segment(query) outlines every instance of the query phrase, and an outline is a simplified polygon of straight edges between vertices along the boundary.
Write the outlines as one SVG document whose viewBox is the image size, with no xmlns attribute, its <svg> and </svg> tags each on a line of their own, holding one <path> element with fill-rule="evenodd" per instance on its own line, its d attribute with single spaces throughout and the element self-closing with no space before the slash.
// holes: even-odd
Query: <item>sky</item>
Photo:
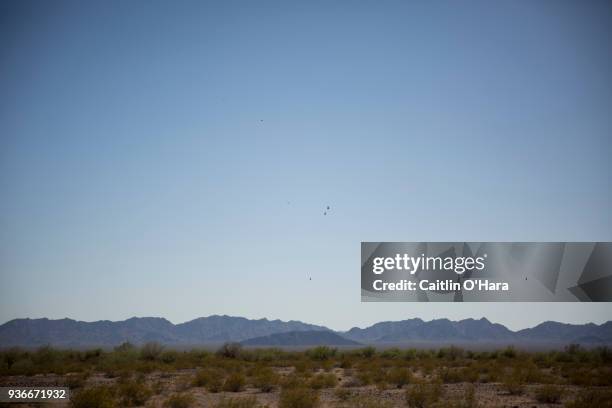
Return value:
<svg viewBox="0 0 612 408">
<path fill-rule="evenodd" d="M 360 241 L 612 241 L 612 7 L 608 1 L 298 1 L 0 1 L 0 322 L 27 317 L 120 320 L 134 316 L 162 316 L 175 323 L 213 314 L 304 321 L 343 330 L 384 320 L 485 317 L 517 330 L 550 320 L 578 323 L 612 321 L 612 303 L 360 303 Z"/>
</svg>

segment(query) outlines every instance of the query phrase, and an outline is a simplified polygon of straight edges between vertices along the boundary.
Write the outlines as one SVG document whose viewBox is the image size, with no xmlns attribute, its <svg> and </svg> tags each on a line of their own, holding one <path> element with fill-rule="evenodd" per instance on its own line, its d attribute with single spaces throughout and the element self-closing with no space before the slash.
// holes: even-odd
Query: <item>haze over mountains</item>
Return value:
<svg viewBox="0 0 612 408">
<path fill-rule="evenodd" d="M 345 346 L 362 344 L 410 346 L 419 343 L 447 343 L 534 344 L 566 344 L 571 343 L 594 344 L 612 344 L 612 320 L 600 325 L 592 324 L 574 325 L 555 322 L 546 322 L 534 327 L 513 332 L 501 324 L 492 323 L 485 318 L 454 321 L 439 319 L 427 322 L 420 319 L 413 319 L 391 322 L 381 322 L 365 328 L 353 328 L 346 332 L 337 332 L 325 327 L 294 321 L 287 322 L 267 319 L 252 320 L 240 317 L 214 315 L 175 325 L 165 319 L 156 317 L 134 318 L 115 322 L 107 321 L 85 322 L 68 319 L 53 320 L 45 319 L 15 319 L 0 326 L 0 347 L 24 346 L 33 347 L 49 344 L 58 347 L 114 346 L 126 341 L 137 344 L 154 341 L 171 346 L 190 346 L 219 344 L 225 342 L 241 342 L 248 346 L 301 346 L 318 345 Z"/>
</svg>

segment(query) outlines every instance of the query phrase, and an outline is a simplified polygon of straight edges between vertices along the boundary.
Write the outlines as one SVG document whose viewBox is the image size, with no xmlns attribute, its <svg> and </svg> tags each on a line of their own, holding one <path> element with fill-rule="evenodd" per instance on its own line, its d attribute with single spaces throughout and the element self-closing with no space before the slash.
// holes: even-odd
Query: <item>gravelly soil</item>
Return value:
<svg viewBox="0 0 612 408">
<path fill-rule="evenodd" d="M 260 405 L 274 408 L 278 406 L 280 390 L 264 393 L 257 389 L 248 387 L 241 392 L 231 393 L 227 392 L 211 393 L 201 387 L 190 387 L 195 370 L 182 370 L 171 373 L 154 372 L 146 376 L 146 382 L 160 392 L 148 400 L 145 407 L 161 407 L 170 394 L 177 392 L 185 392 L 194 396 L 197 407 L 213 407 L 223 399 L 254 396 Z M 338 379 L 338 385 L 334 388 L 323 389 L 319 391 L 320 407 L 352 407 L 351 399 L 343 401 L 337 396 L 337 389 L 344 389 L 350 391 L 351 398 L 358 397 L 375 401 L 390 407 L 406 407 L 405 394 L 410 385 L 406 386 L 402 389 L 380 389 L 375 386 L 346 387 L 352 380 L 341 368 L 332 370 Z M 574 386 L 564 386 L 564 396 L 560 404 L 541 404 L 536 401 L 534 395 L 537 384 L 526 385 L 523 395 L 509 395 L 499 383 L 476 383 L 475 388 L 475 395 L 480 407 L 534 408 L 553 407 L 561 407 L 565 402 L 570 401 L 581 388 Z M 60 386 L 64 384 L 64 377 L 57 375 L 36 375 L 31 377 L 23 376 L 0 377 L 0 386 Z M 445 399 L 453 400 L 461 398 L 467 387 L 467 383 L 443 384 L 443 394 Z M 86 386 L 105 384 L 112 385 L 118 380 L 106 377 L 101 373 L 95 373 L 87 379 Z M 41 405 L 27 404 L 6 404 L 11 407 L 38 407 Z M 48 405 L 57 408 L 70 406 L 66 403 L 56 403 Z M 288 375 L 286 369 L 278 369 L 279 374 Z"/>
</svg>

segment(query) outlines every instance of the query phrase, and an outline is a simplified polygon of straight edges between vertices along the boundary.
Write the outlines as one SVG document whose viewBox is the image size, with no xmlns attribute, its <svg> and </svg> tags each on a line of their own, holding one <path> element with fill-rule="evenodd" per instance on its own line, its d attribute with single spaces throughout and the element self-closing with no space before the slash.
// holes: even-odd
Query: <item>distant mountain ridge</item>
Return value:
<svg viewBox="0 0 612 408">
<path fill-rule="evenodd" d="M 149 317 L 139 318 L 135 317 L 122 321 L 113 322 L 109 321 L 83 322 L 70 319 L 49 320 L 45 318 L 39 319 L 15 319 L 0 326 L 0 347 L 20 346 L 31 347 L 49 344 L 60 347 L 101 346 L 114 346 L 126 341 L 136 344 L 142 344 L 148 342 L 157 342 L 170 345 L 193 345 L 243 341 L 247 339 L 285 332 L 308 331 L 332 331 L 326 327 L 308 324 L 297 321 L 285 321 L 264 319 L 252 320 L 240 317 L 212 315 L 214 316 L 198 318 L 191 321 L 175 325 L 163 318 Z"/>
<path fill-rule="evenodd" d="M 419 343 L 490 343 L 525 344 L 538 343 L 543 345 L 557 343 L 612 344 L 612 321 L 599 325 L 591 323 L 579 325 L 550 322 L 544 322 L 532 328 L 513 331 L 500 324 L 493 323 L 484 318 L 455 321 L 439 319 L 426 322 L 418 318 L 399 321 L 380 322 L 365 328 L 353 328 L 345 332 L 334 331 L 326 327 L 299 322 L 262 319 L 255 320 L 238 317 L 212 315 L 176 325 L 165 319 L 156 317 L 133 318 L 115 322 L 107 321 L 85 322 L 68 319 L 51 320 L 47 319 L 15 319 L 0 326 L 0 347 L 10 347 L 14 346 L 35 347 L 48 344 L 58 347 L 114 346 L 126 341 L 136 344 L 141 344 L 153 341 L 172 346 L 182 345 L 187 346 L 218 344 L 225 342 L 241 342 L 245 345 L 270 346 L 335 345 L 352 345 L 361 344 L 382 345 L 389 344 L 410 346 Z"/>
<path fill-rule="evenodd" d="M 347 339 L 331 331 L 295 331 L 293 332 L 278 333 L 267 336 L 253 338 L 243 341 L 242 344 L 246 346 L 317 346 L 321 345 L 334 346 L 353 346 L 360 345 L 360 343 Z"/>
<path fill-rule="evenodd" d="M 416 318 L 402 321 L 381 322 L 364 329 L 353 328 L 347 332 L 343 333 L 347 338 L 362 342 L 381 343 L 395 343 L 409 341 L 503 341 L 518 339 L 517 335 L 501 324 L 492 323 L 485 318 L 479 320 L 469 319 L 454 322 L 447 319 L 439 319 L 426 322 L 420 319 Z"/>
</svg>

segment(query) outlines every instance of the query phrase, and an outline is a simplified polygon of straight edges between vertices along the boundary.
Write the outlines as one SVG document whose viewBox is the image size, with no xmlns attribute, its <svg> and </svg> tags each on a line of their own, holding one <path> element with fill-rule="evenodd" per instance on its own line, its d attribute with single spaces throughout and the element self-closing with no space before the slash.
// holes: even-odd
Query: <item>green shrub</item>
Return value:
<svg viewBox="0 0 612 408">
<path fill-rule="evenodd" d="M 186 393 L 174 393 L 165 401 L 163 406 L 167 408 L 188 408 L 193 407 L 196 401 L 193 395 Z"/>
<path fill-rule="evenodd" d="M 370 358 L 374 356 L 376 352 L 376 349 L 373 347 L 369 346 L 359 350 L 359 354 L 363 357 L 366 358 Z"/>
<path fill-rule="evenodd" d="M 16 347 L 15 347 L 2 352 L 2 359 L 6 365 L 7 369 L 10 370 L 14 363 L 19 359 L 22 354 L 22 350 Z"/>
<path fill-rule="evenodd" d="M 71 395 L 71 407 L 76 408 L 114 408 L 118 406 L 115 401 L 113 389 L 107 386 L 98 386 L 94 387 L 86 388 Z"/>
<path fill-rule="evenodd" d="M 442 359 L 455 360 L 461 358 L 464 354 L 464 350 L 460 348 L 453 346 L 446 348 L 441 348 L 438 350 L 437 357 Z"/>
<path fill-rule="evenodd" d="M 432 406 L 439 401 L 442 395 L 442 385 L 438 382 L 430 383 L 420 382 L 411 386 L 406 392 L 406 401 L 410 408 L 427 408 Z"/>
<path fill-rule="evenodd" d="M 175 351 L 168 350 L 170 351 L 165 351 L 161 353 L 160 359 L 163 363 L 167 364 L 171 364 L 176 362 L 178 358 L 178 353 Z"/>
<path fill-rule="evenodd" d="M 119 345 L 120 346 L 115 347 L 113 351 L 119 353 L 131 352 L 132 351 L 135 349 L 135 346 L 128 341 L 126 341 Z"/>
<path fill-rule="evenodd" d="M 38 371 L 36 365 L 29 355 L 24 355 L 11 365 L 11 374 L 22 375 L 33 375 Z"/>
<path fill-rule="evenodd" d="M 223 386 L 223 373 L 219 370 L 207 368 L 203 368 L 198 370 L 192 380 L 192 385 L 196 387 L 205 387 L 209 392 L 214 393 L 220 392 Z"/>
<path fill-rule="evenodd" d="M 407 368 L 403 367 L 396 367 L 391 369 L 387 375 L 387 382 L 394 385 L 398 388 L 401 388 L 405 385 L 409 384 L 412 380 L 412 373 Z"/>
<path fill-rule="evenodd" d="M 284 389 L 283 388 L 280 395 L 279 408 L 313 408 L 318 406 L 319 398 L 317 393 L 313 390 L 301 387 Z"/>
<path fill-rule="evenodd" d="M 509 346 L 504 350 L 502 352 L 502 356 L 511 359 L 515 358 L 517 355 L 517 353 L 514 347 L 513 346 Z"/>
<path fill-rule="evenodd" d="M 535 391 L 535 397 L 538 402 L 543 403 L 559 403 L 561 399 L 563 392 L 562 388 L 554 385 L 545 385 L 538 387 Z"/>
<path fill-rule="evenodd" d="M 310 379 L 309 384 L 310 388 L 315 389 L 330 388 L 335 387 L 337 383 L 337 379 L 335 375 L 331 374 L 319 373 L 314 376 Z"/>
<path fill-rule="evenodd" d="M 193 386 L 198 387 L 204 387 L 214 381 L 214 379 L 219 377 L 220 373 L 210 369 L 199 369 L 196 373 L 193 379 Z"/>
<path fill-rule="evenodd" d="M 243 374 L 237 373 L 231 373 L 226 379 L 223 385 L 223 391 L 232 392 L 240 392 L 245 384 L 245 378 Z"/>
<path fill-rule="evenodd" d="M 163 346 L 156 342 L 149 342 L 142 346 L 140 353 L 140 359 L 147 361 L 153 361 L 157 360 L 163 351 Z"/>
<path fill-rule="evenodd" d="M 128 380 L 119 384 L 118 385 L 118 393 L 121 401 L 121 405 L 127 407 L 144 405 L 144 403 L 152 396 L 152 391 L 143 381 L 133 380 Z"/>
<path fill-rule="evenodd" d="M 345 388 L 339 388 L 334 391 L 334 395 L 338 400 L 342 401 L 346 401 L 350 399 L 352 395 L 351 391 Z"/>
<path fill-rule="evenodd" d="M 327 360 L 335 356 L 337 349 L 324 346 L 319 346 L 312 349 L 306 351 L 306 353 L 311 359 L 320 361 Z"/>
<path fill-rule="evenodd" d="M 222 345 L 217 352 L 218 355 L 225 358 L 235 359 L 241 356 L 242 349 L 242 345 L 239 343 L 235 343 L 229 342 Z"/>
<path fill-rule="evenodd" d="M 263 392 L 271 392 L 279 382 L 279 377 L 271 368 L 267 367 L 263 367 L 258 370 L 254 373 L 253 380 L 253 386 L 260 389 Z"/>
<path fill-rule="evenodd" d="M 205 388 L 210 392 L 213 393 L 217 393 L 221 391 L 223 387 L 223 383 L 220 377 L 216 377 L 209 382 L 208 382 Z"/>
<path fill-rule="evenodd" d="M 506 376 L 503 381 L 502 384 L 503 389 L 507 391 L 511 395 L 520 395 L 524 393 L 524 380 L 519 369 L 515 369 L 512 374 Z"/>
<path fill-rule="evenodd" d="M 306 383 L 304 378 L 301 376 L 295 373 L 292 374 L 285 377 L 281 380 L 281 385 L 283 389 L 297 388 L 301 388 L 306 387 Z"/>
<path fill-rule="evenodd" d="M 256 397 L 252 396 L 247 397 L 242 397 L 225 399 L 221 399 L 214 408 L 254 408 L 258 406 Z"/>
</svg>

